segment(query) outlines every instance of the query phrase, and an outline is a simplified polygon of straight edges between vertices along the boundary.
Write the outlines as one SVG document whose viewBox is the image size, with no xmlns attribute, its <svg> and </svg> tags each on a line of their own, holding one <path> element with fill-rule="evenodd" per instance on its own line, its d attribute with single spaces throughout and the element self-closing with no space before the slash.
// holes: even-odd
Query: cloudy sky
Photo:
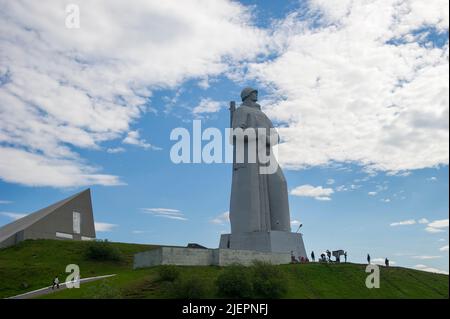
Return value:
<svg viewBox="0 0 450 319">
<path fill-rule="evenodd" d="M 180 126 L 192 131 L 193 120 L 201 120 L 202 128 L 215 127 L 223 131 L 229 125 L 228 102 L 239 99 L 239 90 L 248 85 L 258 87 L 263 110 L 275 121 L 282 139 L 279 149 L 279 158 L 287 177 L 293 232 L 301 222 L 307 250 L 319 253 L 327 249 L 347 249 L 351 261 L 362 262 L 368 252 L 376 260 L 387 257 L 396 265 L 448 273 L 449 45 L 448 1 L 379 0 L 363 1 L 339 0 L 281 1 L 143 1 L 14 1 L 0 0 L 0 226 L 85 188 L 91 186 L 98 237 L 118 241 L 181 245 L 191 241 L 217 248 L 220 233 L 230 231 L 227 215 L 231 183 L 230 164 L 175 164 L 170 160 L 171 131 Z"/>
</svg>

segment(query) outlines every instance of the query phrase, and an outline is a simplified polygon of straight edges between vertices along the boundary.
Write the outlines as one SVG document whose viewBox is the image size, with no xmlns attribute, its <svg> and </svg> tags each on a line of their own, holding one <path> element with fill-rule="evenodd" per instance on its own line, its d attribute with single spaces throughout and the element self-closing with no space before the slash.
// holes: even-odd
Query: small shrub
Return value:
<svg viewBox="0 0 450 319">
<path fill-rule="evenodd" d="M 158 270 L 159 279 L 162 281 L 165 281 L 172 282 L 178 279 L 180 275 L 180 271 L 175 266 L 167 265 L 162 265 Z"/>
<path fill-rule="evenodd" d="M 122 257 L 120 250 L 113 246 L 107 241 L 92 241 L 87 246 L 85 254 L 87 259 L 99 261 L 121 261 Z"/>
<path fill-rule="evenodd" d="M 233 265 L 225 268 L 218 277 L 216 282 L 219 295 L 223 297 L 230 298 L 248 298 L 252 297 L 253 293 L 253 286 L 249 272 L 246 267 L 237 265 Z"/>
<path fill-rule="evenodd" d="M 280 269 L 273 265 L 265 262 L 258 261 L 253 263 L 252 270 L 252 275 L 253 289 L 254 297 L 259 298 L 271 298 L 275 299 L 283 297 L 287 291 L 287 281 L 283 273 Z"/>
<path fill-rule="evenodd" d="M 170 289 L 170 296 L 179 299 L 197 299 L 206 298 L 208 295 L 208 291 L 207 286 L 205 282 L 201 277 L 197 276 L 193 276 L 186 278 L 180 278 L 173 282 Z"/>
</svg>

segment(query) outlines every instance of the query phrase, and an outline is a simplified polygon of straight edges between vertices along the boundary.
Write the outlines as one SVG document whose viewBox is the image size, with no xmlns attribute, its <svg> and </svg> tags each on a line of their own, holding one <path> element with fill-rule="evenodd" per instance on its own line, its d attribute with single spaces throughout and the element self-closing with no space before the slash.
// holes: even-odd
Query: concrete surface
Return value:
<svg viewBox="0 0 450 319">
<path fill-rule="evenodd" d="M 291 253 L 285 253 L 261 252 L 256 251 L 246 250 L 220 249 L 197 249 L 178 247 L 160 247 L 148 251 L 135 254 L 133 268 L 135 269 L 161 265 L 174 265 L 197 266 L 207 266 L 211 265 L 226 266 L 233 264 L 251 265 L 256 260 L 269 262 L 273 264 L 286 264 L 291 262 Z"/>
<path fill-rule="evenodd" d="M 301 233 L 296 233 L 281 231 L 269 231 L 267 232 L 259 232 L 239 233 L 225 234 L 221 235 L 219 247 L 221 249 L 244 250 L 252 250 L 260 252 L 285 253 L 293 253 L 296 258 L 303 257 L 307 258 L 307 256 Z"/>
</svg>

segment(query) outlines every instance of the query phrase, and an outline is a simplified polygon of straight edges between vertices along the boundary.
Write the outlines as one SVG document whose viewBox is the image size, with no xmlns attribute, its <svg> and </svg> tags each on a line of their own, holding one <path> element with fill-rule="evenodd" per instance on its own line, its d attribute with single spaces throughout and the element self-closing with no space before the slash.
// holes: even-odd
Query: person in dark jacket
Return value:
<svg viewBox="0 0 450 319">
<path fill-rule="evenodd" d="M 55 276 L 54 280 L 53 281 L 52 289 L 56 288 L 55 287 L 55 285 L 58 290 L 60 288 L 59 284 L 59 280 L 58 276 Z"/>
</svg>

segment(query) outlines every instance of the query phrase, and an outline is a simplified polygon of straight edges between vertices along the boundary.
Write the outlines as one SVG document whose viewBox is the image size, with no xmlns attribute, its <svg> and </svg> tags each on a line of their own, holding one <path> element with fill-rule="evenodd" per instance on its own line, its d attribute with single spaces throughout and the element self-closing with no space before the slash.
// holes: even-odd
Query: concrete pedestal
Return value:
<svg viewBox="0 0 450 319">
<path fill-rule="evenodd" d="M 134 269 L 163 265 L 209 266 L 210 265 L 223 266 L 227 266 L 235 264 L 239 264 L 247 266 L 251 265 L 256 261 L 261 261 L 268 262 L 275 265 L 282 264 L 287 264 L 291 262 L 291 257 L 290 253 L 261 252 L 248 250 L 218 249 L 199 249 L 180 247 L 160 247 L 151 250 L 135 254 L 134 259 Z"/>
<path fill-rule="evenodd" d="M 303 241 L 302 234 L 282 231 L 270 231 L 266 232 L 253 232 L 247 233 L 225 234 L 221 235 L 219 249 L 248 250 L 262 252 L 285 253 L 293 253 L 296 258 L 303 257 L 307 258 L 305 247 Z"/>
</svg>

